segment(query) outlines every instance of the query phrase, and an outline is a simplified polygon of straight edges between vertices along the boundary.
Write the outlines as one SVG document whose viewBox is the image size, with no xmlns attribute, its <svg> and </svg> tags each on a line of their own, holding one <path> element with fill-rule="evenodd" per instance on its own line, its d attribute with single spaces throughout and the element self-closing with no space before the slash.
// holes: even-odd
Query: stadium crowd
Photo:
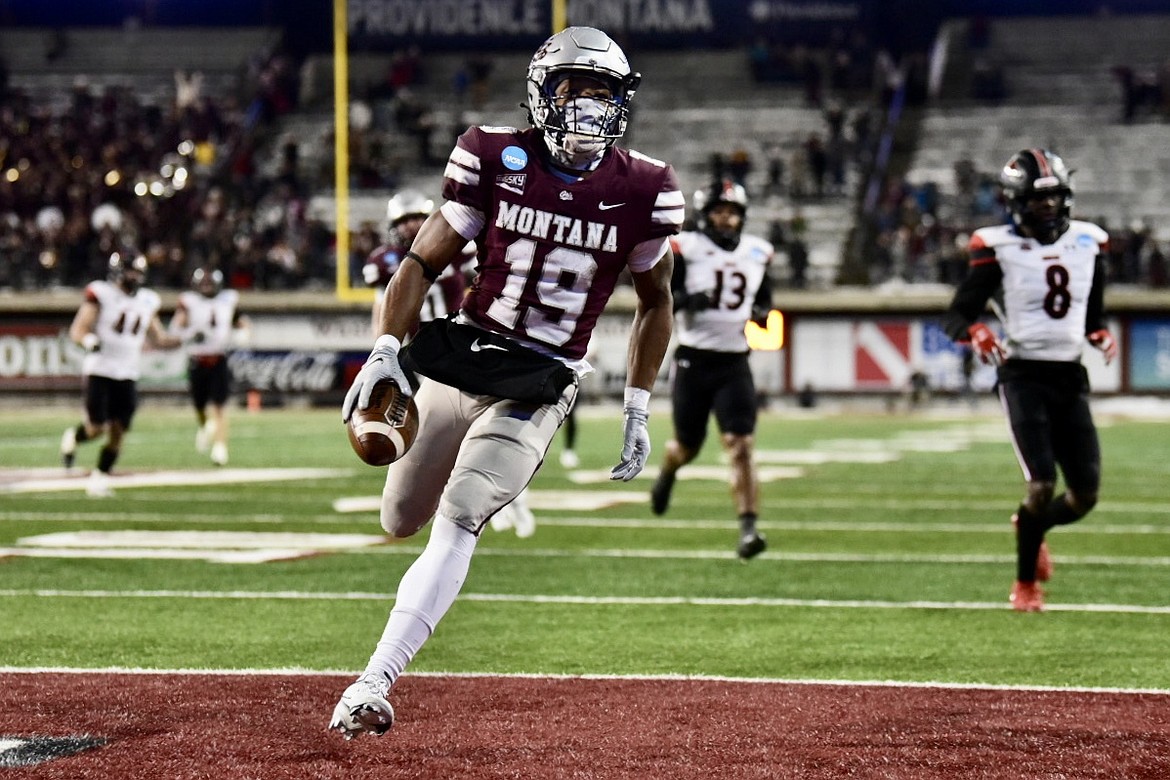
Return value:
<svg viewBox="0 0 1170 780">
<path fill-rule="evenodd" d="M 130 86 L 94 86 L 79 78 L 67 98 L 6 87 L 0 94 L 0 256 L 0 287 L 19 290 L 78 286 L 103 275 L 111 252 L 128 246 L 144 253 L 149 261 L 147 284 L 163 288 L 185 288 L 195 267 L 221 268 L 233 287 L 271 289 L 296 287 L 317 276 L 326 276 L 327 252 L 313 242 L 316 235 L 304 216 L 305 195 L 296 175 L 296 147 L 284 148 L 280 163 L 272 173 L 263 172 L 256 157 L 274 120 L 296 107 L 296 68 L 290 58 L 278 52 L 256 60 L 239 95 L 208 95 L 198 74 L 177 73 L 171 104 L 162 106 L 140 97 Z"/>
<path fill-rule="evenodd" d="M 953 182 L 950 187 L 934 181 L 913 182 L 904 177 L 893 177 L 886 183 L 872 218 L 877 238 L 868 264 L 869 282 L 879 284 L 891 280 L 912 283 L 958 284 L 965 276 L 968 263 L 967 244 L 971 232 L 979 227 L 1006 222 L 1007 214 L 1001 195 L 996 172 L 979 170 L 971 160 L 964 158 L 953 163 Z M 1110 283 L 1162 288 L 1168 285 L 1167 259 L 1147 220 L 1135 220 L 1126 225 L 1112 224 L 1102 216 L 1092 220 L 1110 233 L 1107 262 Z"/>
</svg>

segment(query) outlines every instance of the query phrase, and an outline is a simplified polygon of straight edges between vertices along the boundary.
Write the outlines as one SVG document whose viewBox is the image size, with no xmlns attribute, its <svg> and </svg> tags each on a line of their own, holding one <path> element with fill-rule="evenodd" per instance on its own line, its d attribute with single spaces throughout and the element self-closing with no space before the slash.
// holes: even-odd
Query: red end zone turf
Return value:
<svg viewBox="0 0 1170 780">
<path fill-rule="evenodd" d="M 1170 695 L 727 682 L 709 681 L 403 677 L 392 696 L 399 720 L 389 735 L 346 742 L 325 728 L 334 703 L 351 678 L 333 676 L 2 673 L 0 677 L 0 745 L 36 737 L 92 737 L 106 743 L 15 772 L 18 778 L 255 778 L 259 780 L 390 778 L 598 778 L 695 780 L 717 778 L 869 778 L 1017 780 L 1024 777 L 1105 778 L 1170 778 Z"/>
</svg>

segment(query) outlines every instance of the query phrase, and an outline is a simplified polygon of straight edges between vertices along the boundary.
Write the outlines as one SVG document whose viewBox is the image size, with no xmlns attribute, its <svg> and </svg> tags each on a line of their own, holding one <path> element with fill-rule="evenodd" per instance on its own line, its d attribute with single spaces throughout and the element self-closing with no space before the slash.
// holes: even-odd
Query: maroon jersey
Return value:
<svg viewBox="0 0 1170 780">
<path fill-rule="evenodd" d="M 427 321 L 445 316 L 459 309 L 467 287 L 467 279 L 474 267 L 475 245 L 470 243 L 464 249 L 463 256 L 443 271 L 433 285 L 429 288 L 420 313 L 420 321 Z M 380 297 L 386 286 L 405 258 L 407 249 L 393 233 L 391 241 L 378 247 L 371 252 L 363 269 L 363 275 L 367 283 L 376 288 Z"/>
<path fill-rule="evenodd" d="M 463 312 L 481 327 L 545 345 L 554 353 L 573 360 L 582 359 L 599 315 L 609 299 L 635 245 L 649 240 L 666 238 L 680 230 L 685 204 L 675 173 L 669 164 L 615 146 L 587 179 L 567 183 L 545 167 L 541 137 L 530 129 L 472 127 L 459 138 L 444 174 L 442 197 L 481 212 L 486 220 L 475 240 L 479 256 L 479 272 L 463 303 Z"/>
<path fill-rule="evenodd" d="M 381 289 L 387 284 L 402 262 L 409 247 L 398 240 L 396 232 L 392 231 L 388 242 L 380 245 L 369 254 L 362 269 L 363 278 L 367 285 Z"/>
</svg>

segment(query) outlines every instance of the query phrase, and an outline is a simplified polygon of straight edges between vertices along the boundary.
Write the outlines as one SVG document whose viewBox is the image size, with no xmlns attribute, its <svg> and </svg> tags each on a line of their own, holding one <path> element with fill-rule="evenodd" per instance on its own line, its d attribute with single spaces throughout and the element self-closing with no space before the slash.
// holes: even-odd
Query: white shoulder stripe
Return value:
<svg viewBox="0 0 1170 780">
<path fill-rule="evenodd" d="M 667 164 L 663 161 L 654 158 L 632 149 L 627 150 L 631 158 L 640 160 L 656 166 L 656 167 L 665 168 Z"/>
<path fill-rule="evenodd" d="M 657 224 L 667 224 L 680 225 L 683 223 L 685 215 L 685 208 L 681 206 L 677 208 L 667 209 L 653 209 L 651 215 L 652 223 Z"/>
<path fill-rule="evenodd" d="M 667 208 L 685 206 L 685 198 L 680 190 L 661 191 L 657 196 L 654 205 L 658 208 Z"/>
<path fill-rule="evenodd" d="M 481 165 L 480 158 L 476 155 L 459 146 L 455 146 L 452 151 L 449 160 L 451 162 L 474 171 L 481 170 Z"/>
<path fill-rule="evenodd" d="M 478 186 L 480 181 L 479 174 L 465 169 L 459 166 L 449 162 L 444 171 L 444 177 L 458 183 L 470 186 Z"/>
</svg>

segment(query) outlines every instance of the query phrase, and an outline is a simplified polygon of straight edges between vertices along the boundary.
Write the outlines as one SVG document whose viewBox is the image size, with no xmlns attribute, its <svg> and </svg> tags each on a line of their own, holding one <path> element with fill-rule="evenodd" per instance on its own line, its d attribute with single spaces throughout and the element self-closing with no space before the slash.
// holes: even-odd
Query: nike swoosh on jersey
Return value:
<svg viewBox="0 0 1170 780">
<path fill-rule="evenodd" d="M 598 205 L 599 210 L 605 211 L 625 205 L 625 202 L 609 204 L 602 202 Z"/>
<path fill-rule="evenodd" d="M 472 343 L 470 348 L 472 352 L 479 352 L 488 349 L 494 349 L 504 351 L 508 351 L 506 347 L 492 344 L 481 344 L 478 338 Z"/>
</svg>

